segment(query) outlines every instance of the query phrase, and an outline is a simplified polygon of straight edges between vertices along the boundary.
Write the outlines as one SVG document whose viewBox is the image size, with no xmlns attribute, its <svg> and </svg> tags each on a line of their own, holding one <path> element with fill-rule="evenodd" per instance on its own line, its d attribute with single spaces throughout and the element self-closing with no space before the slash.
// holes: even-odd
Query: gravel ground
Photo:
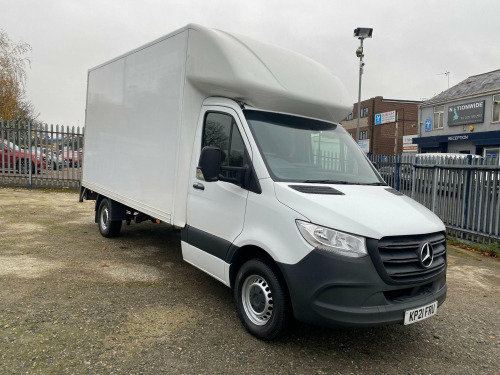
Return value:
<svg viewBox="0 0 500 375">
<path fill-rule="evenodd" d="M 500 374 L 500 261 L 449 247 L 448 297 L 434 318 L 406 327 L 400 325 L 356 330 L 334 330 L 294 323 L 283 337 L 272 343 L 262 342 L 247 334 L 238 319 L 231 290 L 195 268 L 182 261 L 179 234 L 167 225 L 148 223 L 123 227 L 121 237 L 114 239 L 102 238 L 94 221 L 93 202 L 78 203 L 77 193 L 0 188 L 0 374 L 11 374 L 322 374 Z"/>
</svg>

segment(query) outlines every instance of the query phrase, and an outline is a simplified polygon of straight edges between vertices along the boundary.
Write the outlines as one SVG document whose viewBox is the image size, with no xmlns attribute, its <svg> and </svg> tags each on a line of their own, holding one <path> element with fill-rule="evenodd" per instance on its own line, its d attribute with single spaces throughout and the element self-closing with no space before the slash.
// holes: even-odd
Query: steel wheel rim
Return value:
<svg viewBox="0 0 500 375">
<path fill-rule="evenodd" d="M 107 206 L 101 210 L 101 218 L 100 223 L 101 221 L 101 226 L 104 231 L 107 230 L 108 226 L 109 218 L 109 211 Z"/>
<path fill-rule="evenodd" d="M 260 326 L 266 325 L 271 318 L 273 313 L 273 298 L 271 289 L 268 282 L 261 276 L 257 275 L 251 275 L 246 278 L 243 284 L 242 291 L 242 302 L 244 310 L 247 316 L 253 324 Z"/>
</svg>

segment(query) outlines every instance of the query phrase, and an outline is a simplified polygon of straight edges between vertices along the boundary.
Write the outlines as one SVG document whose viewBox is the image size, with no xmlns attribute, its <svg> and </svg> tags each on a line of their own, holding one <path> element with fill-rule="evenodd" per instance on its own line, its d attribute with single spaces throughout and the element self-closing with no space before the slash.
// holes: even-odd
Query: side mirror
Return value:
<svg viewBox="0 0 500 375">
<path fill-rule="evenodd" d="M 221 152 L 219 148 L 211 146 L 205 146 L 201 152 L 197 169 L 201 171 L 202 174 L 205 181 L 210 182 L 214 182 L 219 180 L 219 176 L 221 164 Z"/>
</svg>

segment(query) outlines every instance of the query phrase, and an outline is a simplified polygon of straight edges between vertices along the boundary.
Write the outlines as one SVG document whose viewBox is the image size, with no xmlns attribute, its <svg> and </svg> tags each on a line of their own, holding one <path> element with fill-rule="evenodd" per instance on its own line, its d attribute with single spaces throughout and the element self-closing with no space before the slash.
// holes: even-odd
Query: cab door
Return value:
<svg viewBox="0 0 500 375">
<path fill-rule="evenodd" d="M 195 142 L 189 188 L 188 199 L 188 222 L 182 244 L 183 256 L 185 260 L 203 270 L 226 284 L 229 282 L 225 273 L 225 259 L 230 246 L 243 229 L 247 197 L 249 191 L 233 183 L 224 181 L 206 182 L 196 168 L 202 148 L 206 146 L 215 146 L 221 149 L 221 166 L 243 167 L 245 157 L 249 158 L 248 149 L 248 143 L 239 118 L 236 112 L 228 107 L 211 106 L 205 107 L 200 118 L 201 123 Z"/>
</svg>

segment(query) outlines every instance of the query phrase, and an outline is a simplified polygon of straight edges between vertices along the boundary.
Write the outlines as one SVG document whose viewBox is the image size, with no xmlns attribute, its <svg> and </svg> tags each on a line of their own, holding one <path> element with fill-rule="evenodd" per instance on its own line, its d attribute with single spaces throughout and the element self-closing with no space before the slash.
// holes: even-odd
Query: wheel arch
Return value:
<svg viewBox="0 0 500 375">
<path fill-rule="evenodd" d="M 127 207 L 124 205 L 112 199 L 98 193 L 96 200 L 95 209 L 95 223 L 98 223 L 99 206 L 104 199 L 107 199 L 109 203 L 110 215 L 111 220 L 115 221 L 120 220 L 126 220 L 126 213 Z"/>
<path fill-rule="evenodd" d="M 273 266 L 277 275 L 285 290 L 287 298 L 290 304 L 292 303 L 286 279 L 280 266 L 266 250 L 254 245 L 245 245 L 245 246 L 230 249 L 230 254 L 229 264 L 230 262 L 229 275 L 230 287 L 234 288 L 235 280 L 239 270 L 243 264 L 252 259 L 263 258 L 269 261 Z"/>
<path fill-rule="evenodd" d="M 106 197 L 98 193 L 95 202 L 95 223 L 98 223 L 98 212 L 101 201 L 106 198 Z"/>
</svg>

